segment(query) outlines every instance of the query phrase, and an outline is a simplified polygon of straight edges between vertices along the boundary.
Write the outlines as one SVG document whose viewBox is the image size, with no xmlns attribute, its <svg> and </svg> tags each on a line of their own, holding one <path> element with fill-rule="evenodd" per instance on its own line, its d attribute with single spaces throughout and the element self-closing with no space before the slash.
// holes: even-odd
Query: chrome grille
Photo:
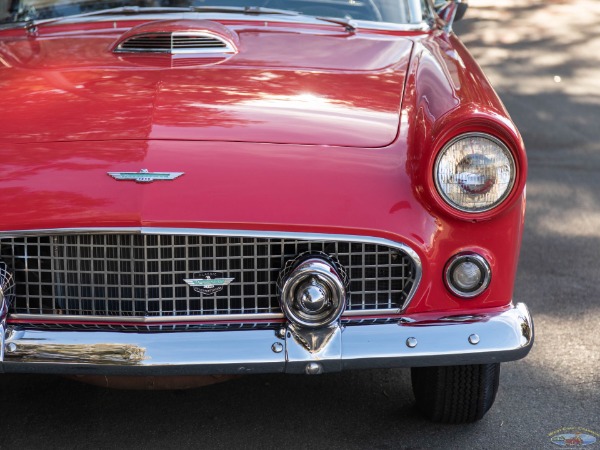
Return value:
<svg viewBox="0 0 600 450">
<path fill-rule="evenodd" d="M 217 36 L 208 33 L 198 32 L 174 32 L 172 33 L 147 33 L 130 37 L 119 44 L 113 51 L 120 53 L 162 53 L 179 54 L 192 53 L 196 54 L 207 53 L 234 53 L 235 51 L 233 44 Z"/>
<path fill-rule="evenodd" d="M 319 251 L 332 255 L 345 267 L 350 278 L 350 297 L 347 311 L 371 311 L 397 309 L 404 305 L 416 283 L 417 267 L 412 258 L 400 248 L 372 243 L 280 238 L 147 234 L 119 234 L 105 233 L 32 236 L 0 238 L 0 256 L 14 272 L 16 284 L 16 296 L 11 312 L 18 314 L 53 314 L 86 316 L 141 317 L 205 316 L 216 315 L 280 313 L 276 283 L 279 271 L 288 260 L 305 251 Z M 199 294 L 182 281 L 203 271 L 216 271 L 236 280 L 221 291 L 213 294 Z"/>
</svg>

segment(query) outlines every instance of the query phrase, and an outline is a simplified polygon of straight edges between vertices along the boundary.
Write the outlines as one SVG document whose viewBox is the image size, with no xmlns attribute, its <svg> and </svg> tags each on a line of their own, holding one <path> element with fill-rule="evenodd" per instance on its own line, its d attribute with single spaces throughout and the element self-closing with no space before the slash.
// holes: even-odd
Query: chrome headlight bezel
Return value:
<svg viewBox="0 0 600 450">
<path fill-rule="evenodd" d="M 433 172 L 433 178 L 436 190 L 439 195 L 447 205 L 456 210 L 465 213 L 474 215 L 490 211 L 500 206 L 510 195 L 515 185 L 517 177 L 517 167 L 515 157 L 504 142 L 492 135 L 480 132 L 465 132 L 453 138 L 446 143 L 438 153 L 436 157 Z M 492 202 L 483 207 L 471 208 L 457 202 L 443 189 L 439 171 L 441 162 L 451 148 L 460 141 L 471 138 L 476 138 L 485 139 L 495 145 L 506 158 L 510 167 L 510 177 L 506 188 L 502 194 Z"/>
</svg>

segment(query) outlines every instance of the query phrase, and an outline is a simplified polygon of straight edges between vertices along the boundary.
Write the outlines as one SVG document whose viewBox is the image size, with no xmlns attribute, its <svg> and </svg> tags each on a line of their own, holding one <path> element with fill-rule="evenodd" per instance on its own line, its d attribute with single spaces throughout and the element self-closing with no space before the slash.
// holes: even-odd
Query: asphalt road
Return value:
<svg viewBox="0 0 600 450">
<path fill-rule="evenodd" d="M 525 360 L 503 365 L 500 390 L 494 407 L 480 423 L 466 426 L 433 425 L 420 418 L 413 406 L 409 370 L 368 371 L 319 376 L 253 376 L 190 391 L 118 391 L 89 386 L 58 377 L 26 376 L 0 376 L 0 448 L 47 448 L 159 448 L 310 448 L 559 448 L 550 442 L 550 433 L 565 427 L 581 427 L 600 434 L 600 300 L 598 295 L 600 247 L 600 3 L 596 0 L 472 0 L 468 17 L 455 28 L 486 71 L 524 135 L 529 152 L 528 213 L 516 290 L 516 300 L 527 302 L 534 315 L 537 336 L 534 349 Z M 600 448 L 600 441 L 586 448 Z"/>
</svg>

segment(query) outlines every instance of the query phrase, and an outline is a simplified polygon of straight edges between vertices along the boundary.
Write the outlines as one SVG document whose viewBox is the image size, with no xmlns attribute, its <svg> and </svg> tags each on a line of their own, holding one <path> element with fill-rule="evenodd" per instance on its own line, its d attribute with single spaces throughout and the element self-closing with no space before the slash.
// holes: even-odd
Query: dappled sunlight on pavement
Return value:
<svg viewBox="0 0 600 450">
<path fill-rule="evenodd" d="M 456 25 L 456 31 L 489 77 L 519 127 L 528 148 L 530 164 L 527 191 L 527 219 L 515 293 L 515 300 L 527 302 L 533 313 L 536 330 L 536 342 L 533 350 L 519 368 L 526 373 L 528 381 L 516 375 L 518 366 L 506 365 L 504 381 L 517 391 L 537 390 L 542 398 L 530 397 L 530 405 L 538 401 L 540 408 L 555 395 L 573 395 L 572 400 L 562 406 L 574 411 L 583 400 L 600 400 L 600 298 L 598 291 L 600 270 L 600 0 L 472 0 L 465 19 Z M 575 414 L 583 422 L 598 417 L 589 407 Z"/>
<path fill-rule="evenodd" d="M 501 95 L 523 135 L 532 157 L 539 148 L 570 148 L 576 152 L 600 148 L 600 127 L 596 126 L 600 114 L 600 1 L 592 0 L 472 0 L 465 19 L 457 24 L 456 30 Z M 551 104 L 560 104 L 562 108 L 553 108 Z"/>
<path fill-rule="evenodd" d="M 600 2 L 593 0 L 553 1 L 542 0 L 473 0 L 465 21 L 472 21 L 467 29 L 459 33 L 462 40 L 468 45 L 476 39 L 483 45 L 470 49 L 497 88 L 505 87 L 525 93 L 545 92 L 549 89 L 575 94 L 589 95 L 592 87 L 596 87 L 595 93 L 600 95 L 600 79 L 597 75 L 597 68 L 600 61 L 600 28 L 598 22 L 600 15 Z"/>
<path fill-rule="evenodd" d="M 559 236 L 583 236 L 600 238 L 600 209 L 596 194 L 588 190 L 578 189 L 577 185 L 573 185 L 566 183 L 548 181 L 529 183 L 528 194 L 530 199 L 528 211 L 529 215 L 543 216 L 544 220 L 539 222 L 539 229 L 547 233 Z M 554 209 L 548 207 L 549 200 L 566 204 L 568 208 Z M 547 201 L 535 201 L 541 198 L 545 197 Z"/>
</svg>

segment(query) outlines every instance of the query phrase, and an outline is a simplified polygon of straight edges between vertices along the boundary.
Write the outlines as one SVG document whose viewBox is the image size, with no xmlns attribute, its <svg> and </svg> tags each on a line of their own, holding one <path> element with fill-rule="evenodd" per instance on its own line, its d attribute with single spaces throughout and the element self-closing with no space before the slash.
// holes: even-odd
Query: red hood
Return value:
<svg viewBox="0 0 600 450">
<path fill-rule="evenodd" d="M 374 152 L 356 148 L 239 143 L 222 143 L 216 147 L 214 142 L 121 141 L 117 142 L 83 142 L 5 145 L 2 151 L 3 163 L 0 167 L 0 204 L 3 214 L 0 230 L 53 228 L 122 227 L 153 227 L 285 230 L 321 231 L 338 229 L 342 223 L 347 230 L 390 230 L 390 222 L 399 221 L 416 234 L 423 223 L 422 209 L 410 193 L 411 185 L 404 174 L 403 153 L 394 146 Z M 151 171 L 186 172 L 175 180 L 141 183 L 114 180 L 107 172 L 136 172 L 143 168 Z"/>
<path fill-rule="evenodd" d="M 139 139 L 174 139 L 331 145 L 365 147 L 380 147 L 390 144 L 397 136 L 404 79 L 412 45 L 410 39 L 388 36 L 329 33 L 311 28 L 301 31 L 260 26 L 230 28 L 239 36 L 239 53 L 220 64 L 194 67 L 162 68 L 144 58 L 132 59 L 111 52 L 112 45 L 129 29 L 99 29 L 83 32 L 48 26 L 33 38 L 0 35 L 0 101 L 3 111 L 0 127 L 0 140 L 4 142 L 36 142 Z"/>
</svg>

